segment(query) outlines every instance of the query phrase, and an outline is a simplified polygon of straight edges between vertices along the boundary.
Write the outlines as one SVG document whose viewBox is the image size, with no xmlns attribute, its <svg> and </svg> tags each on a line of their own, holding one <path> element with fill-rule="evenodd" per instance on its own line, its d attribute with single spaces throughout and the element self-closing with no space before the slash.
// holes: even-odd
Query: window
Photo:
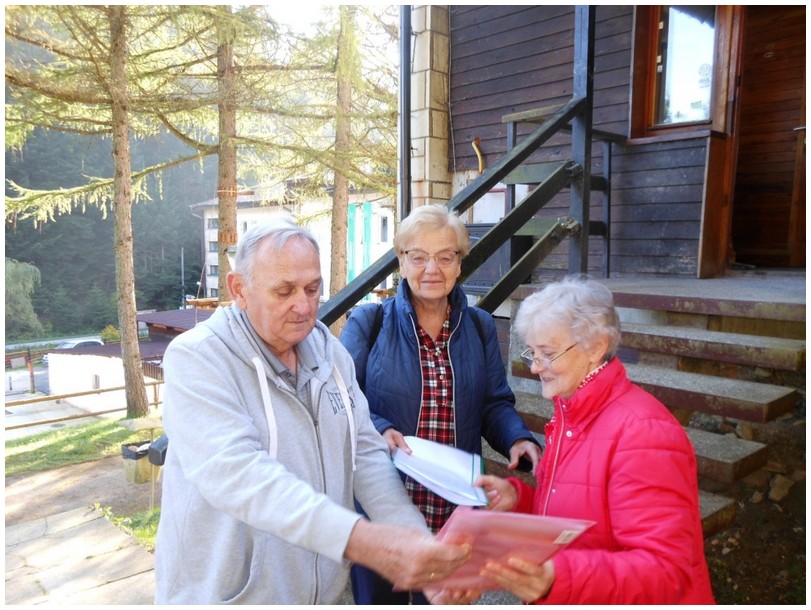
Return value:
<svg viewBox="0 0 811 610">
<path fill-rule="evenodd" d="M 212 288 L 210 289 L 209 290 L 209 297 L 213 298 L 217 298 L 218 296 L 218 289 Z"/>
<path fill-rule="evenodd" d="M 216 241 L 209 241 L 208 247 L 208 251 L 211 252 L 218 252 L 218 242 Z"/>
<path fill-rule="evenodd" d="M 731 75 L 735 69 L 735 40 L 739 34 L 738 29 L 740 7 L 695 5 L 683 6 L 668 5 L 656 6 L 645 5 L 636 7 L 631 126 L 631 138 L 657 136 L 703 129 L 729 133 L 727 102 L 730 92 Z"/>
<path fill-rule="evenodd" d="M 380 241 L 384 243 L 388 241 L 388 218 L 384 216 L 380 220 Z"/>
<path fill-rule="evenodd" d="M 670 124 L 709 120 L 715 35 L 715 7 L 695 6 L 661 6 L 659 17 L 655 71 L 655 109 L 653 119 L 654 124 Z"/>
<path fill-rule="evenodd" d="M 214 276 L 218 276 L 218 265 L 210 265 L 209 268 L 209 275 Z"/>
<path fill-rule="evenodd" d="M 218 229 L 219 227 L 219 219 L 217 218 L 209 218 L 207 223 L 208 229 Z"/>
</svg>

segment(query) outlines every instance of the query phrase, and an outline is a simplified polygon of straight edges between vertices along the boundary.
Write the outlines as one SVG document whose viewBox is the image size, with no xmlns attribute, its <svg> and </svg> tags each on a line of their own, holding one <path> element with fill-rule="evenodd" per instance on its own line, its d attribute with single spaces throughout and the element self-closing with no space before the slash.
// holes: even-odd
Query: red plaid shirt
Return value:
<svg viewBox="0 0 811 610">
<path fill-rule="evenodd" d="M 448 340 L 450 333 L 450 306 L 449 304 L 445 322 L 435 342 L 421 326 L 417 326 L 423 382 L 422 401 L 416 436 L 455 447 L 455 428 L 453 402 L 453 380 L 448 351 Z M 425 517 L 428 525 L 435 533 L 443 526 L 456 506 L 427 489 L 407 476 L 405 486 L 412 500 Z"/>
</svg>

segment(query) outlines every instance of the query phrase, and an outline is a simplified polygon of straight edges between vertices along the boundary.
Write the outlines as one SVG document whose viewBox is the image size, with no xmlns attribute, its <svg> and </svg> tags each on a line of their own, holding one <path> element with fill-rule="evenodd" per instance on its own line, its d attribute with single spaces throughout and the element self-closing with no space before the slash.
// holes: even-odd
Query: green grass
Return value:
<svg viewBox="0 0 811 610">
<path fill-rule="evenodd" d="M 142 511 L 130 516 L 120 516 L 114 515 L 109 507 L 100 507 L 97 503 L 96 508 L 102 511 L 105 517 L 128 534 L 132 536 L 137 540 L 139 544 L 145 547 L 150 551 L 154 551 L 155 545 L 155 539 L 160 516 L 160 509 Z"/>
<path fill-rule="evenodd" d="M 148 432 L 133 432 L 119 425 L 116 420 L 106 419 L 89 423 L 36 434 L 31 436 L 5 442 L 5 471 L 6 477 L 52 469 L 63 466 L 97 460 L 103 457 L 121 455 L 121 445 L 128 443 L 148 439 Z M 110 507 L 96 506 L 106 518 L 132 536 L 144 547 L 153 550 L 161 510 L 144 511 L 129 515 L 114 515 Z M 161 435 L 163 430 L 155 430 L 154 439 Z"/>
<path fill-rule="evenodd" d="M 92 461 L 108 456 L 121 455 L 121 444 L 149 439 L 148 432 L 133 432 L 119 425 L 116 420 L 105 419 L 87 424 L 61 428 L 5 442 L 5 477 L 42 471 L 63 466 Z M 154 438 L 158 437 L 163 431 L 155 430 Z"/>
</svg>

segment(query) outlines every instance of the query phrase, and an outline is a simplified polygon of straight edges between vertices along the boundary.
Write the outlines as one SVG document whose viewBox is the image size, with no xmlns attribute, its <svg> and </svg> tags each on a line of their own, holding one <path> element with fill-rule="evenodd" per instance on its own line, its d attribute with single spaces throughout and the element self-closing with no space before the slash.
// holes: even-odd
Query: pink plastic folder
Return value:
<svg viewBox="0 0 811 610">
<path fill-rule="evenodd" d="M 590 521 L 507 512 L 496 512 L 488 510 L 480 510 L 459 506 L 437 535 L 437 539 L 455 543 L 470 542 L 473 546 L 471 559 L 446 578 L 432 585 L 437 587 L 495 589 L 500 587 L 493 581 L 479 574 L 489 559 L 504 562 L 510 557 L 517 557 L 540 564 L 547 560 L 574 540 L 595 523 Z"/>
</svg>

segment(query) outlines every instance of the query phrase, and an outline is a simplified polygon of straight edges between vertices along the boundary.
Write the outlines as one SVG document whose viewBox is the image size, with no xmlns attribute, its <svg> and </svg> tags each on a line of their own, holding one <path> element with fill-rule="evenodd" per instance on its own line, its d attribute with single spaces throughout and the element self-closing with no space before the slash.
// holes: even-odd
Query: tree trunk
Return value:
<svg viewBox="0 0 811 610">
<path fill-rule="evenodd" d="M 121 351 L 124 369 L 128 418 L 148 416 L 149 411 L 139 349 L 135 288 L 132 227 L 131 166 L 127 97 L 126 6 L 114 5 L 109 8 L 111 41 L 110 60 L 111 79 L 110 92 L 112 101 L 114 181 L 114 220 L 115 244 L 114 249 L 116 272 L 117 305 L 121 339 Z"/>
<path fill-rule="evenodd" d="M 235 34 L 233 24 L 230 19 L 223 18 L 217 23 L 219 44 L 218 50 L 219 130 L 218 181 L 218 294 L 220 303 L 231 301 L 231 296 L 227 288 L 226 275 L 231 269 L 227 254 L 229 248 L 237 243 L 237 212 L 236 202 L 237 196 L 236 117 L 236 105 L 234 97 L 234 68 L 233 45 Z M 221 8 L 230 15 L 231 8 L 227 5 Z"/>
<path fill-rule="evenodd" d="M 331 233 L 330 295 L 334 295 L 346 285 L 347 273 L 347 237 L 349 194 L 349 181 L 343 171 L 351 154 L 351 126 L 353 62 L 356 56 L 355 37 L 355 6 L 340 5 L 340 31 L 338 39 L 336 80 L 337 84 L 334 186 Z M 332 334 L 339 336 L 346 318 L 341 317 L 330 326 Z"/>
</svg>

